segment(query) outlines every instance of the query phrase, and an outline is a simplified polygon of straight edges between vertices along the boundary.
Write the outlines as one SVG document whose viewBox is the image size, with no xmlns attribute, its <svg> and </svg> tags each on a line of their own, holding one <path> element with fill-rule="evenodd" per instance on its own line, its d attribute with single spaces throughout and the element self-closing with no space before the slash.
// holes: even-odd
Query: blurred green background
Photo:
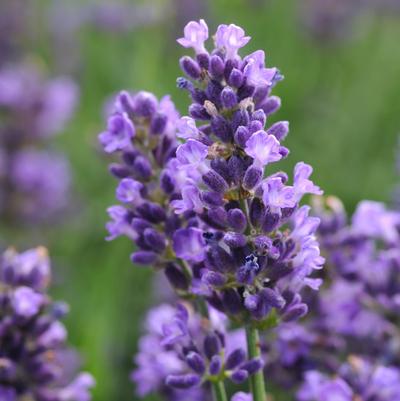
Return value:
<svg viewBox="0 0 400 401">
<path fill-rule="evenodd" d="M 292 152 L 285 165 L 291 168 L 299 159 L 314 165 L 314 181 L 324 189 L 325 193 L 339 196 L 350 211 L 360 199 L 388 200 L 392 189 L 398 180 L 395 168 L 395 155 L 400 124 L 400 15 L 384 16 L 365 13 L 354 20 L 349 34 L 338 41 L 322 41 L 314 39 L 305 29 L 300 19 L 302 0 L 215 0 L 207 2 L 190 1 L 189 10 L 185 1 L 132 2 L 128 3 L 154 8 L 155 20 L 119 32 L 84 24 L 67 33 L 69 46 L 55 42 L 47 27 L 49 15 L 55 3 L 43 0 L 35 2 L 33 15 L 35 40 L 27 45 L 30 55 L 41 62 L 51 74 L 70 72 L 79 83 L 81 92 L 80 105 L 66 132 L 57 139 L 59 148 L 66 152 L 72 165 L 74 177 L 74 194 L 71 209 L 60 226 L 21 232 L 3 229 L 2 237 L 24 248 L 42 241 L 49 247 L 56 273 L 54 295 L 71 303 L 71 313 L 67 321 L 71 341 L 82 353 L 84 367 L 94 374 L 98 383 L 93 396 L 95 401 L 135 400 L 134 389 L 128 378 L 143 316 L 151 302 L 152 271 L 130 265 L 128 256 L 132 251 L 132 244 L 126 239 L 105 243 L 106 207 L 114 203 L 115 180 L 107 173 L 107 161 L 97 146 L 96 137 L 105 125 L 103 113 L 104 103 L 110 95 L 124 88 L 132 90 L 145 89 L 160 95 L 170 93 L 181 112 L 185 114 L 188 104 L 187 95 L 176 88 L 175 81 L 180 74 L 177 60 L 185 52 L 174 42 L 187 18 L 206 18 L 212 33 L 219 23 L 234 23 L 243 27 L 253 39 L 244 51 L 249 52 L 260 48 L 266 51 L 268 65 L 280 68 L 286 79 L 274 90 L 282 99 L 282 108 L 273 119 L 290 120 L 291 132 L 285 143 Z M 70 9 L 78 13 L 87 2 L 69 0 Z"/>
</svg>

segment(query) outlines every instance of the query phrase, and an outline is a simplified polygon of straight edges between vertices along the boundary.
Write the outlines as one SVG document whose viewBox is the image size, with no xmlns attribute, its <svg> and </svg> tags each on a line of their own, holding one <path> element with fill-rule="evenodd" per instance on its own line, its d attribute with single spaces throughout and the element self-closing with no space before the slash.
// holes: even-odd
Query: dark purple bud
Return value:
<svg viewBox="0 0 400 401">
<path fill-rule="evenodd" d="M 111 174 L 120 179 L 127 177 L 131 174 L 131 172 L 127 167 L 120 164 L 114 163 L 113 163 L 109 166 L 109 170 Z"/>
<path fill-rule="evenodd" d="M 263 129 L 263 127 L 264 127 L 260 121 L 256 120 L 252 121 L 251 121 L 248 127 L 249 132 L 252 134 Z"/>
<path fill-rule="evenodd" d="M 209 170 L 207 173 L 202 176 L 203 182 L 212 190 L 216 192 L 221 194 L 225 193 L 228 189 L 229 188 L 227 183 L 217 172 L 213 170 Z"/>
<path fill-rule="evenodd" d="M 226 79 L 228 79 L 231 73 L 234 68 L 238 68 L 238 60 L 234 59 L 228 59 L 225 64 L 224 75 Z"/>
<path fill-rule="evenodd" d="M 297 320 L 307 314 L 308 310 L 308 308 L 306 304 L 302 303 L 298 304 L 293 305 L 295 306 L 290 306 L 281 317 L 281 320 L 285 322 L 291 322 Z"/>
<path fill-rule="evenodd" d="M 246 229 L 247 225 L 247 219 L 244 213 L 241 209 L 236 208 L 234 209 L 230 209 L 228 212 L 228 222 L 229 226 L 233 228 L 234 230 L 238 232 L 242 232 Z"/>
<path fill-rule="evenodd" d="M 226 226 L 227 222 L 227 214 L 224 208 L 222 207 L 217 207 L 207 211 L 207 213 L 203 218 L 208 224 L 215 228 L 223 228 Z"/>
<path fill-rule="evenodd" d="M 122 155 L 122 159 L 125 164 L 129 166 L 132 166 L 134 162 L 135 158 L 140 154 L 138 152 L 130 151 L 128 152 L 124 152 Z"/>
<path fill-rule="evenodd" d="M 128 113 L 128 114 L 133 112 L 133 101 L 131 96 L 128 92 L 124 91 L 122 91 L 118 96 L 118 98 L 119 102 L 126 113 Z"/>
<path fill-rule="evenodd" d="M 222 301 L 225 309 L 229 314 L 234 315 L 240 313 L 242 310 L 242 301 L 240 296 L 236 290 L 234 289 L 228 289 L 222 292 Z"/>
<path fill-rule="evenodd" d="M 256 227 L 258 227 L 261 225 L 263 217 L 265 213 L 265 208 L 262 202 L 259 198 L 254 198 L 250 206 L 250 220 L 252 225 Z"/>
<path fill-rule="evenodd" d="M 153 116 L 153 117 L 151 121 L 150 128 L 150 132 L 155 135 L 158 135 L 163 133 L 165 129 L 168 119 L 166 115 L 164 114 L 158 113 Z"/>
<path fill-rule="evenodd" d="M 269 212 L 264 216 L 264 220 L 262 226 L 262 230 L 265 232 L 270 232 L 277 228 L 279 226 L 280 222 L 280 218 L 279 214 L 275 213 L 269 213 Z"/>
<path fill-rule="evenodd" d="M 196 80 L 200 78 L 201 72 L 201 70 L 197 62 L 190 57 L 189 56 L 185 56 L 180 59 L 179 63 L 181 68 L 185 74 L 191 78 Z"/>
<path fill-rule="evenodd" d="M 149 251 L 138 251 L 133 253 L 132 253 L 130 258 L 131 258 L 132 263 L 136 264 L 147 265 L 151 264 L 155 262 L 157 258 L 157 254 L 155 252 Z"/>
<path fill-rule="evenodd" d="M 219 374 L 222 366 L 222 361 L 220 356 L 218 355 L 214 355 L 211 359 L 209 367 L 209 374 L 213 376 L 215 376 Z"/>
<path fill-rule="evenodd" d="M 243 73 L 239 70 L 235 68 L 234 67 L 231 72 L 228 79 L 228 82 L 232 87 L 239 88 L 242 86 L 244 79 Z"/>
<path fill-rule="evenodd" d="M 165 269 L 164 271 L 166 276 L 168 280 L 174 288 L 181 290 L 187 290 L 188 286 L 188 280 L 185 275 L 176 264 L 170 263 Z"/>
<path fill-rule="evenodd" d="M 191 94 L 194 90 L 194 86 L 190 81 L 183 77 L 178 77 L 176 81 L 176 84 L 179 89 L 183 89 L 188 90 Z"/>
<path fill-rule="evenodd" d="M 247 84 L 243 84 L 239 89 L 237 94 L 240 100 L 242 100 L 250 97 L 254 94 L 255 88 L 254 86 Z"/>
<path fill-rule="evenodd" d="M 214 287 L 218 287 L 222 286 L 226 283 L 226 279 L 224 275 L 220 273 L 209 270 L 202 276 L 202 281 Z"/>
<path fill-rule="evenodd" d="M 243 180 L 243 187 L 248 190 L 250 190 L 254 188 L 261 182 L 263 175 L 263 170 L 260 168 L 256 166 L 252 165 L 246 171 Z"/>
<path fill-rule="evenodd" d="M 141 234 L 146 229 L 152 227 L 151 222 L 150 224 L 147 220 L 140 218 L 133 218 L 131 222 L 131 225 L 134 230 L 138 233 Z"/>
<path fill-rule="evenodd" d="M 202 356 L 196 352 L 191 351 L 186 357 L 186 361 L 189 367 L 194 371 L 200 375 L 203 375 L 205 371 L 206 367 L 205 366 L 205 362 Z"/>
<path fill-rule="evenodd" d="M 144 218 L 152 222 L 157 224 L 166 220 L 166 213 L 162 206 L 154 203 L 149 202 L 145 202 L 143 203 L 137 207 L 137 212 Z"/>
<path fill-rule="evenodd" d="M 193 118 L 197 120 L 210 120 L 211 117 L 207 112 L 204 106 L 200 105 L 201 104 L 193 103 L 195 104 L 191 104 L 189 108 L 189 113 L 191 116 Z"/>
<path fill-rule="evenodd" d="M 215 269 L 223 272 L 231 270 L 235 267 L 235 262 L 231 254 L 226 251 L 220 246 L 214 246 L 207 252 L 208 259 L 211 264 Z"/>
<path fill-rule="evenodd" d="M 223 106 L 224 107 L 228 109 L 235 107 L 237 104 L 237 98 L 236 94 L 231 87 L 227 86 L 222 90 L 221 95 L 221 102 Z"/>
<path fill-rule="evenodd" d="M 132 109 L 133 113 L 139 117 L 149 117 L 155 113 L 157 108 L 157 104 L 158 104 L 157 100 L 153 94 L 146 92 L 142 91 L 137 93 L 132 100 Z"/>
<path fill-rule="evenodd" d="M 266 122 L 266 117 L 265 113 L 262 109 L 258 109 L 251 116 L 253 121 L 256 120 L 260 122 L 261 122 L 263 128 L 265 126 Z"/>
<path fill-rule="evenodd" d="M 236 384 L 241 384 L 247 380 L 249 375 L 247 371 L 245 370 L 240 369 L 235 371 L 231 374 L 230 379 Z"/>
<path fill-rule="evenodd" d="M 160 179 L 160 185 L 162 189 L 165 193 L 170 195 L 171 194 L 174 192 L 175 188 L 175 181 L 173 177 L 168 173 L 164 171 L 161 176 Z"/>
<path fill-rule="evenodd" d="M 264 365 L 262 359 L 260 358 L 254 358 L 244 363 L 240 368 L 247 371 L 249 375 L 252 375 L 262 369 Z"/>
<path fill-rule="evenodd" d="M 239 156 L 234 155 L 229 158 L 228 162 L 228 166 L 231 177 L 234 183 L 239 184 L 243 180 L 244 174 L 246 170 L 248 167 L 248 163 L 250 160 L 248 161 Z"/>
<path fill-rule="evenodd" d="M 227 162 L 224 158 L 218 157 L 219 158 L 212 159 L 210 164 L 211 168 L 217 172 L 219 174 L 228 182 L 230 181 L 231 177 L 231 172 Z"/>
<path fill-rule="evenodd" d="M 289 149 L 283 146 L 280 146 L 279 153 L 281 154 L 282 158 L 286 158 L 290 152 Z"/>
<path fill-rule="evenodd" d="M 243 234 L 234 232 L 229 232 L 225 234 L 224 238 L 224 242 L 231 248 L 238 248 L 243 247 L 245 246 L 247 242 L 247 238 Z"/>
<path fill-rule="evenodd" d="M 265 288 L 260 291 L 260 295 L 266 303 L 272 307 L 279 309 L 283 308 L 284 307 L 286 302 L 285 300 L 279 292 L 270 288 Z"/>
<path fill-rule="evenodd" d="M 225 66 L 223 60 L 217 55 L 213 55 L 210 59 L 210 71 L 211 75 L 215 78 L 219 78 L 222 77 L 224 70 Z"/>
<path fill-rule="evenodd" d="M 132 167 L 134 171 L 135 174 L 141 179 L 145 179 L 145 180 L 150 178 L 152 174 L 152 167 L 150 162 L 146 157 L 142 156 L 137 156 L 134 162 Z"/>
<path fill-rule="evenodd" d="M 180 389 L 188 389 L 196 386 L 200 383 L 201 379 L 198 375 L 192 374 L 187 374 L 183 375 L 171 375 L 167 376 L 165 384 L 169 387 Z"/>
<path fill-rule="evenodd" d="M 220 96 L 223 89 L 223 87 L 220 82 L 219 82 L 215 80 L 210 80 L 206 88 L 206 93 L 208 97 L 208 98 L 214 105 L 219 106 L 220 104 Z"/>
<path fill-rule="evenodd" d="M 214 207 L 222 206 L 224 203 L 224 201 L 220 193 L 216 192 L 211 192 L 207 191 L 202 193 L 202 200 L 205 204 L 209 206 Z"/>
<path fill-rule="evenodd" d="M 227 370 L 231 370 L 243 363 L 246 358 L 246 353 L 242 348 L 238 348 L 231 352 L 227 357 L 226 361 L 225 366 Z"/>
<path fill-rule="evenodd" d="M 213 131 L 214 134 L 223 141 L 226 142 L 230 142 L 232 139 L 232 129 L 230 123 L 223 117 L 219 115 L 217 115 L 211 119 L 211 127 Z"/>
<path fill-rule="evenodd" d="M 280 141 L 284 140 L 287 135 L 289 131 L 289 122 L 287 121 L 281 121 L 274 123 L 269 129 L 268 127 L 267 133 L 272 135 L 275 136 L 278 141 Z"/>
<path fill-rule="evenodd" d="M 219 353 L 221 349 L 221 343 L 219 337 L 215 334 L 209 334 L 205 337 L 203 346 L 206 357 L 210 360 L 211 360 L 213 356 L 219 354 Z"/>
<path fill-rule="evenodd" d="M 191 96 L 193 101 L 198 103 L 202 106 L 207 99 L 207 96 L 204 91 L 198 88 L 194 88 L 192 92 L 191 91 Z"/>
<path fill-rule="evenodd" d="M 210 60 L 210 56 L 206 53 L 201 53 L 196 56 L 197 61 L 200 67 L 207 70 L 209 67 Z"/>
<path fill-rule="evenodd" d="M 243 148 L 246 146 L 246 143 L 249 138 L 250 138 L 251 134 L 247 128 L 243 126 L 239 126 L 236 131 L 234 135 L 235 142 L 240 146 Z"/>
<path fill-rule="evenodd" d="M 163 234 L 159 233 L 159 232 L 152 228 L 148 228 L 144 230 L 143 235 L 144 239 L 148 246 L 152 248 L 155 252 L 160 253 L 164 251 L 166 246 L 166 240 Z"/>
<path fill-rule="evenodd" d="M 261 105 L 260 106 L 264 111 L 266 115 L 267 116 L 268 116 L 274 113 L 279 109 L 281 105 L 281 101 L 279 97 L 275 96 L 271 96 Z"/>
<path fill-rule="evenodd" d="M 256 105 L 258 105 L 263 102 L 270 93 L 271 89 L 270 86 L 266 85 L 262 85 L 257 87 L 253 95 L 253 100 Z"/>
<path fill-rule="evenodd" d="M 233 115 L 232 122 L 231 121 L 232 132 L 236 131 L 239 126 L 247 126 L 249 123 L 249 115 L 247 111 L 242 109 L 238 109 Z"/>
</svg>

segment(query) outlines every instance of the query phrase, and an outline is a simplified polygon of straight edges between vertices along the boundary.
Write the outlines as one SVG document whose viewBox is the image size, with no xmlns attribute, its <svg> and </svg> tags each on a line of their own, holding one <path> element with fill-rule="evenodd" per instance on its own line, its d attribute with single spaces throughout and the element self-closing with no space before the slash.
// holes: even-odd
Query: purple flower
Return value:
<svg viewBox="0 0 400 401">
<path fill-rule="evenodd" d="M 263 50 L 259 50 L 245 57 L 244 61 L 246 64 L 243 71 L 246 77 L 248 82 L 256 86 L 271 86 L 275 77 L 277 73 L 277 68 L 265 68 L 265 54 Z"/>
<path fill-rule="evenodd" d="M 42 294 L 36 292 L 32 289 L 25 286 L 21 286 L 16 289 L 13 294 L 12 303 L 14 310 L 17 315 L 29 318 L 37 314 L 44 302 L 44 298 Z"/>
<path fill-rule="evenodd" d="M 317 186 L 313 184 L 313 183 L 309 178 L 313 171 L 311 166 L 304 163 L 305 162 L 300 162 L 295 165 L 294 171 L 294 190 L 296 195 L 297 201 L 300 201 L 303 195 L 307 193 L 317 195 L 322 195 L 323 191 Z"/>
<path fill-rule="evenodd" d="M 128 218 L 128 211 L 124 207 L 119 205 L 108 207 L 107 211 L 111 219 L 106 225 L 109 234 L 106 239 L 110 241 L 118 237 L 118 236 L 125 235 L 134 240 L 136 239 L 138 235 L 131 225 Z"/>
<path fill-rule="evenodd" d="M 62 131 L 67 123 L 71 118 L 75 110 L 79 96 L 79 91 L 78 87 L 73 81 L 66 77 L 61 77 L 49 81 L 43 88 L 44 93 L 42 99 L 41 111 L 37 118 L 37 129 L 41 136 L 48 136 L 53 135 Z"/>
<path fill-rule="evenodd" d="M 112 153 L 118 150 L 127 150 L 131 149 L 131 140 L 135 134 L 135 128 L 132 122 L 129 118 L 125 112 L 121 114 L 116 114 L 108 120 L 108 130 L 104 132 L 99 135 L 99 139 L 104 148 L 107 153 Z"/>
<path fill-rule="evenodd" d="M 199 169 L 203 172 L 205 164 L 204 164 L 208 154 L 208 147 L 202 143 L 196 140 L 192 139 L 188 139 L 186 143 L 179 146 L 176 153 L 177 158 L 180 163 L 184 166 L 188 166 L 191 168 Z"/>
<path fill-rule="evenodd" d="M 239 49 L 243 47 L 249 42 L 251 38 L 249 36 L 245 36 L 245 33 L 243 29 L 233 24 L 228 25 L 220 25 L 217 30 L 215 39 L 217 47 L 225 49 L 227 59 L 232 59 L 236 57 Z"/>
<path fill-rule="evenodd" d="M 143 184 L 133 179 L 128 178 L 124 178 L 119 184 L 116 190 L 116 196 L 119 201 L 132 204 L 136 206 L 140 204 L 143 200 L 141 193 L 143 189 Z"/>
<path fill-rule="evenodd" d="M 390 242 L 393 242 L 399 239 L 400 213 L 393 211 L 388 211 L 382 203 L 370 201 L 362 201 L 358 206 L 352 218 L 352 229 L 355 233 L 380 238 Z"/>
<path fill-rule="evenodd" d="M 61 401 L 68 401 L 72 400 L 77 401 L 89 401 L 91 398 L 90 390 L 95 384 L 95 380 L 90 374 L 86 373 L 80 373 L 69 385 L 64 388 L 59 392 L 58 396 Z"/>
<path fill-rule="evenodd" d="M 253 401 L 253 399 L 252 395 L 247 393 L 241 392 L 237 392 L 232 396 L 231 401 Z"/>
<path fill-rule="evenodd" d="M 353 391 L 345 381 L 340 378 L 334 379 L 330 379 L 318 372 L 314 371 L 308 371 L 305 376 L 305 382 L 298 392 L 297 397 L 299 401 L 353 401 Z"/>
<path fill-rule="evenodd" d="M 177 136 L 181 138 L 188 139 L 199 139 L 199 135 L 200 135 L 199 131 L 196 126 L 195 120 L 189 117 L 185 116 L 180 119 L 177 125 L 178 133 L 177 131 Z"/>
<path fill-rule="evenodd" d="M 40 150 L 33 148 L 26 148 L 15 153 L 11 159 L 11 170 L 8 177 L 12 190 L 21 200 L 18 212 L 21 218 L 33 221 L 41 220 L 56 216 L 57 212 L 65 208 L 68 202 L 68 195 L 71 179 L 68 161 L 60 154 L 44 150 Z"/>
<path fill-rule="evenodd" d="M 183 187 L 181 191 L 182 199 L 180 200 L 175 200 L 171 202 L 171 205 L 177 214 L 181 214 L 187 211 L 194 211 L 198 213 L 201 213 L 204 207 L 203 203 L 200 197 L 200 192 L 198 188 L 194 185 L 187 184 Z"/>
<path fill-rule="evenodd" d="M 263 201 L 265 205 L 269 207 L 271 211 L 279 213 L 281 208 L 291 208 L 295 206 L 296 202 L 294 188 L 290 186 L 285 186 L 282 181 L 281 177 L 273 177 L 267 179 L 262 183 L 263 195 Z"/>
<path fill-rule="evenodd" d="M 272 135 L 268 135 L 265 131 L 261 130 L 253 134 L 247 141 L 245 150 L 246 154 L 254 159 L 254 164 L 259 167 L 263 167 L 272 162 L 279 161 L 283 156 L 279 153 L 280 147 L 278 140 Z"/>
<path fill-rule="evenodd" d="M 208 39 L 209 34 L 208 33 L 208 27 L 204 20 L 200 18 L 199 22 L 192 21 L 187 24 L 184 29 L 184 37 L 177 40 L 179 44 L 186 48 L 192 47 L 197 54 L 208 53 L 204 46 L 204 42 Z"/>
<path fill-rule="evenodd" d="M 203 232 L 196 228 L 189 228 L 185 229 L 180 229 L 175 232 L 173 236 L 173 248 L 175 253 L 177 257 L 181 258 L 187 261 L 199 262 L 204 259 L 205 251 L 205 241 L 203 237 Z"/>
<path fill-rule="evenodd" d="M 50 263 L 47 251 L 44 247 L 40 247 L 28 250 L 19 254 L 12 249 L 7 250 L 2 256 L 0 267 L 0 279 L 10 285 L 18 285 L 27 286 L 37 290 L 42 290 L 47 287 L 50 279 Z"/>
</svg>

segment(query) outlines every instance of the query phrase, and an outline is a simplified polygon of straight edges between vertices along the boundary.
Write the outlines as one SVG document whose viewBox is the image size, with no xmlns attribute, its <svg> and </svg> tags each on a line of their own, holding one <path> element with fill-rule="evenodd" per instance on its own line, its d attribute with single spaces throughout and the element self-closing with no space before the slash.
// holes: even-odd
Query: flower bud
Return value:
<svg viewBox="0 0 400 401">
<path fill-rule="evenodd" d="M 237 104 L 237 97 L 235 92 L 228 86 L 222 90 L 221 95 L 221 100 L 223 107 L 227 108 L 228 109 L 235 107 Z"/>
<path fill-rule="evenodd" d="M 236 368 L 238 366 L 243 363 L 246 358 L 246 354 L 244 350 L 242 348 L 238 348 L 229 354 L 227 357 L 225 365 L 226 369 L 229 370 Z"/>
<path fill-rule="evenodd" d="M 187 76 L 191 78 L 196 80 L 200 78 L 201 72 L 201 70 L 197 62 L 190 57 L 189 56 L 185 56 L 180 59 L 179 63 L 181 68 Z"/>
<path fill-rule="evenodd" d="M 228 212 L 228 223 L 234 230 L 239 232 L 243 232 L 247 226 L 247 219 L 244 213 L 241 209 L 236 208 L 234 209 L 230 209 Z"/>
<path fill-rule="evenodd" d="M 210 71 L 211 75 L 215 78 L 219 78 L 223 76 L 225 66 L 223 60 L 217 55 L 212 55 L 210 59 Z"/>
</svg>

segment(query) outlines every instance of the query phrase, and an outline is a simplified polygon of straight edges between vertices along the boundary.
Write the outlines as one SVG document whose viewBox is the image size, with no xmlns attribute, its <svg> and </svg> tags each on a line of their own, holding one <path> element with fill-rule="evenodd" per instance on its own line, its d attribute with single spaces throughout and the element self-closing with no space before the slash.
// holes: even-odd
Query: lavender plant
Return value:
<svg viewBox="0 0 400 401">
<path fill-rule="evenodd" d="M 67 332 L 61 320 L 69 310 L 66 304 L 52 301 L 47 292 L 51 276 L 49 259 L 45 248 L 40 247 L 20 253 L 10 249 L 3 254 L 0 261 L 0 400 L 5 401 L 20 401 L 24 400 L 47 401 L 90 401 L 90 388 L 95 384 L 91 375 L 84 372 L 75 374 L 76 359 L 66 345 Z"/>
<path fill-rule="evenodd" d="M 62 130 L 72 114 L 77 100 L 78 92 L 76 85 L 69 79 L 62 77 L 46 81 L 32 65 L 22 64 L 9 65 L 0 70 L 0 214 L 2 218 L 10 222 L 35 222 L 47 220 L 65 208 L 68 202 L 68 196 L 70 181 L 70 174 L 68 162 L 64 156 L 50 149 L 49 144 L 49 139 Z"/>
<path fill-rule="evenodd" d="M 337 198 L 327 198 L 326 205 L 318 201 L 314 209 L 321 219 L 318 235 L 322 251 L 327 261 L 323 274 L 324 284 L 317 296 L 308 293 L 307 299 L 312 311 L 302 323 L 288 323 L 275 328 L 274 340 L 268 338 L 266 346 L 267 371 L 271 380 L 282 386 L 294 388 L 300 385 L 297 398 L 302 401 L 311 400 L 322 401 L 334 399 L 346 400 L 357 399 L 365 401 L 396 399 L 398 387 L 400 335 L 398 330 L 399 258 L 399 213 L 388 209 L 381 203 L 369 201 L 360 202 L 349 224 L 342 204 Z"/>
<path fill-rule="evenodd" d="M 309 206 L 299 206 L 304 194 L 322 194 L 321 190 L 309 179 L 313 168 L 302 162 L 296 164 L 291 186 L 286 172 L 269 172 L 270 166 L 288 156 L 289 150 L 281 144 L 288 132 L 288 122 L 280 121 L 266 127 L 268 117 L 280 108 L 280 99 L 271 95 L 272 88 L 283 78 L 277 68 L 265 68 L 265 54 L 261 49 L 242 58 L 238 51 L 251 40 L 241 28 L 234 25 L 220 25 L 214 37 L 215 47 L 210 53 L 204 45 L 209 36 L 207 24 L 202 20 L 185 25 L 184 37 L 177 40 L 184 48 L 194 48 L 195 57 L 185 56 L 180 59 L 180 65 L 186 76 L 177 79 L 178 87 L 187 91 L 190 96 L 189 116 L 180 117 L 168 96 L 159 101 L 152 94 L 145 92 L 130 94 L 124 91 L 118 96 L 106 130 L 99 138 L 106 152 L 118 154 L 119 162 L 111 164 L 110 170 L 119 181 L 115 195 L 124 206 L 116 205 L 107 209 L 112 220 L 107 225 L 110 240 L 122 235 L 129 237 L 138 247 L 131 257 L 133 263 L 152 266 L 163 271 L 180 297 L 199 309 L 207 322 L 209 307 L 217 310 L 246 331 L 247 353 L 239 349 L 233 356 L 224 350 L 224 336 L 214 331 L 210 322 L 204 330 L 189 330 L 190 314 L 182 304 L 173 319 L 162 326 L 161 346 L 180 363 L 170 362 L 177 371 L 167 372 L 166 378 L 155 381 L 172 388 L 186 389 L 211 383 L 215 399 L 221 401 L 227 399 L 224 385 L 226 378 L 240 383 L 249 377 L 253 401 L 265 401 L 265 392 L 259 336 L 259 331 L 286 322 L 293 322 L 306 314 L 308 308 L 302 297 L 303 287 L 319 288 L 322 281 L 311 276 L 324 265 L 315 235 L 320 219 L 309 216 Z M 133 378 L 141 377 L 142 393 L 160 386 L 149 383 L 139 367 Z M 146 347 L 140 351 L 139 362 L 152 360 L 153 349 Z M 235 399 L 248 397 L 240 393 Z"/>
</svg>

